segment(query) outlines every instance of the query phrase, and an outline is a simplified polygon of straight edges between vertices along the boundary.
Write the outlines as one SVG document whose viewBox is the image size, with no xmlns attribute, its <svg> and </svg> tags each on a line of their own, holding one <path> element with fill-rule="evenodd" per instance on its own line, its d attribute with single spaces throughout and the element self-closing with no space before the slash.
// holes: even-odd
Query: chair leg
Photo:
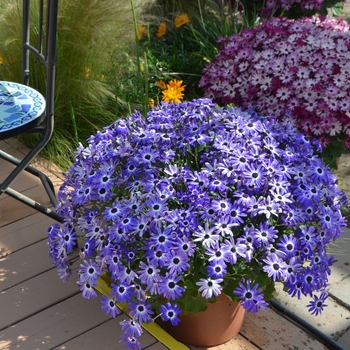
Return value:
<svg viewBox="0 0 350 350">
<path fill-rule="evenodd" d="M 61 223 L 63 222 L 63 218 L 61 217 L 55 212 L 37 202 L 26 196 L 8 187 L 4 192 L 5 193 L 12 197 L 29 206 L 49 217 Z"/>
<path fill-rule="evenodd" d="M 63 222 L 63 218 L 58 215 L 57 213 L 46 207 L 26 196 L 14 190 L 7 186 L 18 176 L 18 171 L 13 171 L 8 177 L 7 177 L 3 183 L 0 183 L 0 194 L 5 193 L 12 197 L 29 206 L 42 213 L 59 222 Z M 44 187 L 52 205 L 55 205 L 57 202 L 55 194 L 54 187 L 51 181 L 45 174 L 29 165 L 27 165 L 23 170 L 28 172 L 40 179 L 43 186 Z M 0 157 L 9 162 L 17 166 L 16 170 L 23 168 L 23 161 L 20 160 L 10 155 L 5 152 L 0 150 Z M 19 163 L 22 166 L 18 167 Z"/>
<path fill-rule="evenodd" d="M 38 170 L 28 165 L 28 166 L 24 168 L 24 170 L 39 178 L 41 181 L 49 197 L 50 201 L 52 205 L 56 205 L 57 203 L 57 199 L 56 199 L 54 187 L 51 181 L 45 174 Z M 21 162 L 20 160 L 3 151 L 0 150 L 0 158 L 2 158 L 11 163 L 14 165 L 18 166 Z M 12 182 L 12 179 L 10 178 L 9 182 Z"/>
</svg>

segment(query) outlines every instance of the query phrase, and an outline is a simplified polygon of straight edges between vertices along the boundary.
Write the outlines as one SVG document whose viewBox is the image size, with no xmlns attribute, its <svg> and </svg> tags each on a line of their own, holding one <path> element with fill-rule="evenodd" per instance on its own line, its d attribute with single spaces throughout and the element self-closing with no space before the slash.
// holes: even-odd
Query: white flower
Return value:
<svg viewBox="0 0 350 350">
<path fill-rule="evenodd" d="M 332 136 L 334 136 L 342 131 L 342 127 L 341 123 L 337 120 L 333 120 L 331 124 L 329 134 Z"/>
<path fill-rule="evenodd" d="M 210 299 L 213 295 L 217 296 L 222 293 L 221 292 L 222 288 L 220 284 L 224 280 L 222 279 L 213 279 L 209 278 L 207 279 L 201 278 L 199 282 L 196 282 L 196 285 L 200 287 L 198 291 L 202 292 L 202 296 L 208 299 Z"/>
</svg>

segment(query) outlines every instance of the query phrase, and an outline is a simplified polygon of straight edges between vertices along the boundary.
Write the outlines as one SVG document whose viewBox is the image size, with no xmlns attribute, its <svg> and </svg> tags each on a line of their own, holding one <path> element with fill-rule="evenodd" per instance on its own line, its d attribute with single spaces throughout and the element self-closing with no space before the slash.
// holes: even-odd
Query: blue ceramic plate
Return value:
<svg viewBox="0 0 350 350">
<path fill-rule="evenodd" d="M 43 96 L 35 90 L 27 86 L 21 84 L 9 82 L 0 81 L 0 133 L 21 127 L 24 127 L 25 125 L 34 121 L 42 115 L 45 109 L 45 100 Z"/>
</svg>

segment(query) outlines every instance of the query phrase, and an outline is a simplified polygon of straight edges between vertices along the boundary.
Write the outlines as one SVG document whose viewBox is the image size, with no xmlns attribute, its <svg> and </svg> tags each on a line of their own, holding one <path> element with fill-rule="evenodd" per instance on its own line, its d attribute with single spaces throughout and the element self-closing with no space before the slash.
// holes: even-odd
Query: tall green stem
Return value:
<svg viewBox="0 0 350 350">
<path fill-rule="evenodd" d="M 138 31 L 138 27 L 135 9 L 134 5 L 133 0 L 130 0 L 131 10 L 132 10 L 133 24 L 135 34 L 135 38 L 136 48 L 135 47 L 136 55 L 137 68 L 138 72 L 139 86 L 141 90 L 141 94 L 142 94 L 141 98 L 144 111 L 144 114 L 146 114 L 147 103 L 145 94 L 144 93 L 144 85 L 141 67 L 140 55 L 139 44 Z"/>
</svg>

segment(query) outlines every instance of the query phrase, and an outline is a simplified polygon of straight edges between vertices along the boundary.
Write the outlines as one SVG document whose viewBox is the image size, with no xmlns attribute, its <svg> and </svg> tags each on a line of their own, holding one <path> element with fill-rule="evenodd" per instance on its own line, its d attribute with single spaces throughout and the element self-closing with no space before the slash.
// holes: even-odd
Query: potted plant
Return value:
<svg viewBox="0 0 350 350">
<path fill-rule="evenodd" d="M 137 339 L 141 332 L 140 324 L 151 322 L 158 316 L 176 326 L 181 314 L 206 310 L 208 302 L 214 304 L 219 296 L 225 295 L 231 300 L 238 300 L 246 310 L 254 312 L 265 308 L 274 291 L 274 283 L 281 280 L 291 297 L 307 295 L 311 298 L 309 310 L 316 315 L 323 310 L 327 296 L 326 287 L 332 259 L 327 256 L 327 245 L 342 234 L 342 227 L 346 224 L 339 207 L 346 202 L 346 196 L 338 189 L 335 177 L 318 156 L 319 143 L 298 133 L 291 125 L 278 123 L 275 118 L 258 116 L 255 112 L 232 107 L 220 108 L 207 98 L 179 104 L 161 103 L 144 116 L 137 112 L 112 124 L 88 139 L 88 145 L 77 149 L 75 163 L 71 166 L 59 191 L 57 211 L 64 219 L 64 224 L 53 224 L 48 230 L 50 255 L 63 281 L 72 275 L 69 255 L 79 239 L 81 264 L 78 273 L 78 282 L 84 298 L 97 297 L 95 288 L 101 275 L 110 279 L 111 294 L 102 298 L 102 309 L 113 318 L 118 314 L 117 303 L 127 303 L 132 321 L 122 321 L 123 339 L 130 348 L 139 348 Z"/>
<path fill-rule="evenodd" d="M 282 17 L 269 19 L 270 20 L 254 28 L 244 29 L 241 35 L 237 34 L 221 39 L 223 43 L 217 56 L 205 69 L 199 85 L 205 88 L 205 96 L 223 104 L 232 103 L 247 108 L 255 108 L 257 112 L 266 115 L 275 115 L 280 120 L 289 119 L 302 133 L 317 138 L 323 147 L 323 156 L 327 164 L 335 168 L 337 159 L 350 144 L 350 86 L 344 82 L 350 80 L 349 71 L 350 60 L 349 51 L 350 46 L 349 25 L 342 19 L 317 17 L 292 20 Z"/>
</svg>

